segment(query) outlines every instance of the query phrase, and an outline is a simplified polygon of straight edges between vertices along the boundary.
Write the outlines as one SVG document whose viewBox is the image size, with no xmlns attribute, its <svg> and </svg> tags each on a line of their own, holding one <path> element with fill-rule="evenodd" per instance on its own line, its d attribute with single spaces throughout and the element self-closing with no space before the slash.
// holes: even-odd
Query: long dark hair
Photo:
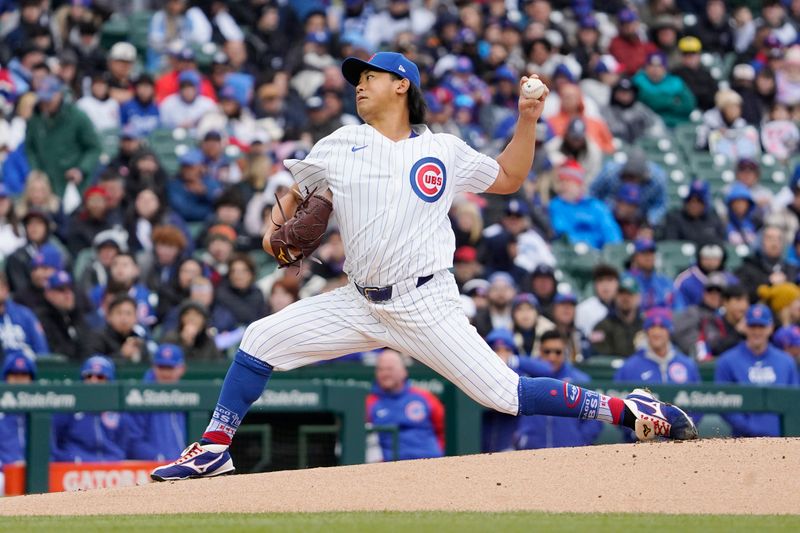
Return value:
<svg viewBox="0 0 800 533">
<path fill-rule="evenodd" d="M 409 112 L 409 119 L 411 124 L 424 124 L 426 120 L 427 109 L 427 105 L 422 92 L 421 89 L 409 80 L 409 89 L 407 93 L 407 101 Z M 392 76 L 397 80 L 403 79 L 399 76 L 392 73 Z"/>
</svg>

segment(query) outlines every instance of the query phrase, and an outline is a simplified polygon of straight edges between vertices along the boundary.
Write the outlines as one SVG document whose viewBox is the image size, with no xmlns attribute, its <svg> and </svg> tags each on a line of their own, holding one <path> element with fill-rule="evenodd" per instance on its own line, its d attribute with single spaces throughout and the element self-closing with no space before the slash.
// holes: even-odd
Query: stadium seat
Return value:
<svg viewBox="0 0 800 533">
<path fill-rule="evenodd" d="M 593 249 L 584 243 L 573 244 L 569 243 L 556 242 L 552 244 L 552 249 L 557 261 L 557 266 L 575 282 L 575 287 L 582 288 L 591 278 L 591 273 L 595 265 L 600 262 L 602 256 L 598 250 Z"/>
<path fill-rule="evenodd" d="M 696 246 L 692 243 L 687 241 L 676 241 L 666 240 L 657 242 L 657 251 L 661 261 L 661 266 L 659 270 L 667 276 L 673 278 L 679 273 L 692 265 L 695 261 Z"/>
<path fill-rule="evenodd" d="M 604 262 L 615 267 L 620 270 L 623 270 L 628 259 L 633 250 L 633 242 L 623 242 L 619 243 L 609 244 L 605 245 L 602 251 L 602 258 Z"/>
</svg>

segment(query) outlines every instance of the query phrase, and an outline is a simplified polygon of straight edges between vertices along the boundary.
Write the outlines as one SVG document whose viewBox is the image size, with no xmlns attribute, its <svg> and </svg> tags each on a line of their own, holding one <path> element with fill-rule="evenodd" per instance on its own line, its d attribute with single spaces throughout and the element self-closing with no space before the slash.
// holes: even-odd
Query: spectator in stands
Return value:
<svg viewBox="0 0 800 533">
<path fill-rule="evenodd" d="M 292 283 L 284 279 L 279 279 L 272 284 L 268 298 L 268 302 L 269 314 L 273 314 L 278 312 L 296 301 L 300 299 L 299 292 L 299 288 L 296 283 Z"/>
<path fill-rule="evenodd" d="M 585 113 L 585 106 L 582 93 L 579 86 L 571 82 L 563 86 L 559 93 L 561 105 L 560 111 L 548 119 L 556 135 L 562 137 L 566 135 L 570 123 L 576 119 L 582 120 L 585 126 L 584 135 L 595 143 L 605 154 L 614 152 L 613 138 L 606 123 L 600 118 Z"/>
<path fill-rule="evenodd" d="M 22 235 L 22 229 L 17 216 L 14 205 L 11 198 L 8 190 L 4 184 L 0 182 L 0 260 L 13 253 L 19 248 L 25 244 L 25 240 Z"/>
<path fill-rule="evenodd" d="M 206 236 L 206 251 L 201 254 L 201 259 L 212 271 L 211 279 L 214 284 L 218 285 L 222 278 L 227 275 L 230 261 L 234 254 L 237 237 L 236 231 L 228 225 L 222 224 L 217 224 L 208 229 Z"/>
<path fill-rule="evenodd" d="M 167 203 L 163 201 L 157 190 L 149 188 L 144 188 L 136 193 L 134 201 L 128 211 L 125 226 L 131 230 L 128 235 L 128 246 L 131 251 L 138 254 L 154 252 L 154 237 L 152 233 L 157 227 L 166 226 L 177 229 L 183 236 L 182 252 L 192 250 L 192 244 L 189 240 L 189 229 L 183 219 L 169 207 Z M 170 242 L 178 242 L 173 238 Z"/>
<path fill-rule="evenodd" d="M 688 121 L 689 115 L 696 105 L 695 97 L 689 88 L 680 77 L 667 72 L 667 58 L 660 52 L 651 52 L 647 56 L 644 68 L 636 73 L 631 80 L 638 89 L 638 99 L 657 113 L 669 128 Z"/>
<path fill-rule="evenodd" d="M 795 361 L 787 354 L 769 343 L 769 339 L 773 329 L 773 318 L 769 308 L 761 304 L 756 304 L 748 308 L 746 315 L 745 340 L 721 355 L 717 361 L 715 369 L 715 382 L 719 384 L 735 383 L 762 386 L 800 386 L 800 379 Z M 730 413 L 721 415 L 731 426 L 733 437 L 781 436 L 780 418 L 777 414 L 765 413 Z"/>
<path fill-rule="evenodd" d="M 44 303 L 44 296 L 43 292 L 48 279 L 57 271 L 61 270 L 64 266 L 63 258 L 58 248 L 51 244 L 44 244 L 30 262 L 30 279 L 27 287 L 14 293 L 14 301 L 32 310 Z"/>
<path fill-rule="evenodd" d="M 703 114 L 703 122 L 697 129 L 696 149 L 708 149 L 711 154 L 720 154 L 731 160 L 747 158 L 754 158 L 760 155 L 760 142 L 757 130 L 748 124 L 742 116 L 742 97 L 736 92 L 730 89 L 724 89 L 717 92 L 715 96 L 715 106 Z"/>
<path fill-rule="evenodd" d="M 179 175 L 168 182 L 167 188 L 170 207 L 187 222 L 199 222 L 205 220 L 213 211 L 213 202 L 220 190 L 220 185 L 205 172 L 202 153 L 198 150 L 192 149 L 181 157 Z"/>
<path fill-rule="evenodd" d="M 563 137 L 554 139 L 549 145 L 554 151 L 550 158 L 569 159 L 577 160 L 584 168 L 588 179 L 590 180 L 599 173 L 602 166 L 603 154 L 600 148 L 595 141 L 587 137 L 587 126 L 582 118 L 574 118 L 569 123 Z"/>
<path fill-rule="evenodd" d="M 640 290 L 641 298 L 640 308 L 645 312 L 655 307 L 671 307 L 673 298 L 672 292 L 673 286 L 673 281 L 656 271 L 656 242 L 649 238 L 639 238 L 634 241 L 634 251 L 630 259 L 630 267 L 628 273 L 636 280 Z"/>
<path fill-rule="evenodd" d="M 226 278 L 216 290 L 216 301 L 221 305 L 231 310 L 239 325 L 246 326 L 267 315 L 267 309 L 263 294 L 255 285 L 256 269 L 254 261 L 247 254 L 236 254 L 231 258 Z"/>
<path fill-rule="evenodd" d="M 508 271 L 512 269 L 514 263 L 508 254 L 508 244 L 511 237 L 520 235 L 530 230 L 530 207 L 524 199 L 514 198 L 508 201 L 504 214 L 499 223 L 493 224 L 485 228 L 482 233 L 482 245 L 480 260 L 485 265 L 486 274 L 497 271 Z"/>
<path fill-rule="evenodd" d="M 473 322 L 479 334 L 484 337 L 493 329 L 501 328 L 509 330 L 513 329 L 512 306 L 517 290 L 513 279 L 507 272 L 495 272 L 489 277 L 488 302 L 488 308 L 477 312 Z"/>
<path fill-rule="evenodd" d="M 686 269 L 676 277 L 674 285 L 674 293 L 673 310 L 679 311 L 687 307 L 700 304 L 707 278 L 714 272 L 724 272 L 725 264 L 727 257 L 725 250 L 720 243 L 710 242 L 696 247 L 696 259 L 695 264 Z M 729 284 L 737 281 L 733 275 L 725 273 Z"/>
<path fill-rule="evenodd" d="M 200 94 L 201 76 L 196 70 L 187 70 L 180 73 L 178 77 L 179 91 L 165 98 L 159 105 L 159 112 L 161 124 L 169 129 L 179 127 L 194 130 L 203 116 L 216 110 L 216 103 L 209 97 Z"/>
<path fill-rule="evenodd" d="M 556 329 L 564 340 L 565 346 L 565 354 L 568 361 L 575 362 L 582 362 L 589 354 L 589 344 L 586 338 L 580 330 L 575 326 L 576 310 L 578 300 L 576 296 L 571 290 L 557 292 L 554 299 L 553 308 L 553 321 Z"/>
<path fill-rule="evenodd" d="M 120 109 L 120 120 L 122 126 L 130 126 L 129 131 L 137 133 L 144 136 L 148 135 L 160 126 L 160 116 L 158 107 L 155 102 L 155 89 L 152 77 L 147 74 L 141 74 L 133 81 L 133 97 L 122 105 Z"/>
<path fill-rule="evenodd" d="M 125 448 L 127 459 L 136 460 L 163 461 L 178 458 L 186 445 L 186 414 L 182 412 L 145 411 L 125 413 L 127 427 Z M 185 371 L 184 354 L 180 347 L 173 344 L 162 344 L 156 349 L 151 367 L 142 379 L 146 382 L 153 382 L 157 384 L 174 384 L 179 382 Z"/>
<path fill-rule="evenodd" d="M 81 258 L 89 264 L 79 268 L 77 264 L 75 268 L 77 291 L 82 294 L 87 294 L 96 286 L 107 286 L 112 260 L 120 253 L 128 253 L 127 233 L 115 228 L 99 232 L 93 240 L 91 250 L 84 249 L 81 253 L 90 259 Z"/>
<path fill-rule="evenodd" d="M 147 64 L 149 69 L 156 70 L 162 66 L 162 56 L 167 50 L 167 46 L 177 39 L 190 45 L 199 45 L 209 42 L 212 36 L 212 27 L 202 10 L 197 7 L 188 7 L 186 0 L 168 0 L 164 4 L 162 9 L 156 12 L 150 21 L 148 36 L 148 53 Z"/>
<path fill-rule="evenodd" d="M 62 216 L 60 202 L 58 198 L 53 194 L 48 177 L 41 171 L 34 170 L 29 173 L 25 181 L 25 187 L 16 204 L 16 215 L 19 220 L 23 220 L 30 211 L 41 211 L 48 214 L 52 218 L 60 219 Z"/>
<path fill-rule="evenodd" d="M 88 345 L 88 352 L 93 353 L 104 353 L 114 361 L 137 363 L 148 360 L 148 349 L 146 332 L 142 326 L 137 323 L 137 302 L 132 297 L 125 294 L 113 296 L 107 308 L 105 328 L 91 336 Z"/>
<path fill-rule="evenodd" d="M 724 0 L 710 0 L 706 3 L 704 12 L 700 15 L 697 24 L 689 30 L 692 35 L 696 35 L 701 42 L 703 50 L 709 53 L 722 55 L 733 50 L 733 35 Z"/>
<path fill-rule="evenodd" d="M 678 48 L 681 53 L 681 65 L 673 69 L 673 73 L 682 79 L 694 95 L 699 109 L 703 111 L 710 109 L 715 105 L 714 98 L 717 91 L 717 83 L 708 70 L 701 62 L 702 43 L 696 36 L 684 36 L 678 43 Z"/>
<path fill-rule="evenodd" d="M 559 188 L 558 196 L 551 201 L 549 207 L 550 219 L 557 237 L 564 236 L 572 243 L 584 243 L 596 249 L 601 249 L 605 244 L 621 242 L 622 238 L 621 230 L 614 219 L 608 207 L 598 200 L 585 195 L 585 182 L 586 176 L 583 168 L 578 162 L 571 160 L 563 164 L 558 172 Z"/>
<path fill-rule="evenodd" d="M 752 253 L 744 259 L 742 264 L 736 271 L 736 275 L 749 294 L 752 302 L 757 300 L 757 290 L 760 285 L 775 285 L 796 279 L 797 269 L 783 259 L 784 247 L 783 234 L 779 227 L 765 226 L 760 233 L 760 241 L 758 246 Z"/>
<path fill-rule="evenodd" d="M 662 167 L 648 160 L 646 154 L 640 149 L 634 148 L 629 151 L 625 163 L 610 161 L 605 164 L 601 172 L 592 183 L 588 193 L 593 197 L 604 201 L 611 207 L 622 184 L 631 183 L 640 186 L 641 198 L 641 206 L 644 211 L 648 223 L 654 226 L 658 225 L 666 214 L 667 203 L 666 175 Z"/>
<path fill-rule="evenodd" d="M 109 51 L 107 69 L 108 67 L 108 81 L 110 89 L 109 94 L 111 98 L 121 105 L 132 99 L 133 95 L 132 76 L 132 70 L 137 58 L 137 50 L 132 44 L 122 41 L 114 44 Z M 120 124 L 118 119 L 117 126 Z"/>
<path fill-rule="evenodd" d="M 658 137 L 665 134 L 665 127 L 662 118 L 646 105 L 638 100 L 638 87 L 628 78 L 622 78 L 612 87 L 609 104 L 601 108 L 601 114 L 613 136 L 629 143 L 633 143 L 643 135 Z"/>
<path fill-rule="evenodd" d="M 794 325 L 787 325 L 780 328 L 775 332 L 772 338 L 773 345 L 790 355 L 796 362 L 800 362 L 800 326 Z"/>
<path fill-rule="evenodd" d="M 617 16 L 618 24 L 618 35 L 611 40 L 609 47 L 609 51 L 624 68 L 627 75 L 633 75 L 643 67 L 649 54 L 653 53 L 656 49 L 655 45 L 642 39 L 640 31 L 640 23 L 638 14 L 634 9 L 626 7 L 618 12 Z"/>
<path fill-rule="evenodd" d="M 183 298 L 172 289 L 178 277 L 180 264 L 187 246 L 187 240 L 183 233 L 176 226 L 165 225 L 155 227 L 152 232 L 152 255 L 145 254 L 147 260 L 140 259 L 136 262 L 145 265 L 143 278 L 145 286 L 151 291 L 158 294 L 159 300 L 156 314 L 159 318 L 163 318 L 165 311 L 181 302 Z"/>
<path fill-rule="evenodd" d="M 621 231 L 623 240 L 627 241 L 636 239 L 647 225 L 644 215 L 640 207 L 641 197 L 641 189 L 637 184 L 627 183 L 621 186 L 617 192 L 612 214 Z"/>
<path fill-rule="evenodd" d="M 723 301 L 721 311 L 721 321 L 712 321 L 706 322 L 698 337 L 697 349 L 702 352 L 704 350 L 716 357 L 735 346 L 744 339 L 745 327 L 745 314 L 749 305 L 749 299 L 746 290 L 739 284 L 729 285 L 723 292 Z M 699 343 L 704 342 L 704 346 Z"/>
<path fill-rule="evenodd" d="M 120 126 L 120 107 L 119 102 L 110 96 L 110 77 L 109 73 L 99 72 L 91 76 L 90 93 L 82 97 L 76 102 L 76 106 L 87 115 L 98 132 L 103 132 L 107 130 L 117 130 Z"/>
<path fill-rule="evenodd" d="M 16 293 L 21 292 L 28 288 L 30 284 L 29 271 L 30 262 L 39 252 L 44 245 L 49 243 L 54 245 L 58 240 L 50 236 L 50 228 L 51 220 L 48 214 L 40 211 L 30 210 L 22 219 L 26 240 L 25 245 L 20 247 L 7 258 L 5 268 L 11 290 Z"/>
<path fill-rule="evenodd" d="M 760 183 L 760 167 L 756 160 L 749 158 L 742 158 L 737 161 L 735 172 L 735 179 L 734 183 L 728 185 L 723 188 L 722 193 L 726 196 L 736 184 L 741 184 L 748 188 L 755 203 L 759 207 L 763 213 L 768 213 L 773 199 L 773 195 L 770 189 Z"/>
<path fill-rule="evenodd" d="M 764 148 L 765 153 L 770 154 L 775 157 L 778 161 L 785 163 L 789 157 L 796 153 L 800 142 L 800 129 L 791 119 L 789 108 L 779 103 L 774 103 L 770 109 L 765 122 L 761 127 L 761 142 Z"/>
<path fill-rule="evenodd" d="M 51 447 L 51 461 L 62 462 L 103 462 L 120 461 L 126 458 L 123 446 L 127 425 L 126 419 L 120 413 L 107 411 L 102 413 L 84 412 L 60 413 L 53 415 Z M 106 357 L 98 354 L 87 359 L 81 367 L 80 378 L 86 384 L 108 383 L 115 380 L 115 367 L 113 362 Z"/>
<path fill-rule="evenodd" d="M 755 89 L 756 70 L 751 64 L 745 63 L 741 63 L 734 66 L 731 73 L 731 89 L 735 90 L 742 98 L 742 117 L 746 120 L 748 124 L 757 125 L 761 123 L 762 117 L 764 110 L 761 98 Z"/>
<path fill-rule="evenodd" d="M 477 252 L 475 248 L 471 246 L 461 246 L 455 250 L 453 261 L 454 267 L 453 274 L 460 292 L 466 282 L 481 276 L 483 268 L 477 257 Z"/>
<path fill-rule="evenodd" d="M 34 310 L 42 325 L 49 347 L 54 353 L 63 354 L 71 361 L 81 361 L 87 354 L 87 346 L 90 336 L 88 327 L 77 304 L 77 300 L 72 278 L 68 272 L 61 270 L 51 275 L 47 280 L 44 289 L 44 302 Z"/>
<path fill-rule="evenodd" d="M 378 426 L 397 426 L 397 456 L 394 451 L 392 432 L 385 431 L 379 432 L 378 437 L 384 461 L 401 460 L 440 457 L 444 454 L 444 407 L 437 397 L 428 391 L 411 386 L 408 381 L 408 376 L 402 356 L 394 350 L 384 349 L 378 357 L 375 368 L 375 382 L 370 393 L 366 399 L 367 422 Z"/>
<path fill-rule="evenodd" d="M 663 224 L 657 231 L 658 238 L 665 240 L 674 240 L 691 241 L 698 247 L 705 243 L 722 242 L 726 237 L 725 227 L 712 206 L 708 182 L 696 178 L 690 185 L 681 207 L 669 211 Z"/>
<path fill-rule="evenodd" d="M 715 328 L 719 332 L 725 331 L 721 310 L 723 303 L 723 293 L 728 285 L 728 278 L 723 272 L 713 272 L 706 278 L 700 303 L 686 307 L 675 315 L 675 328 L 673 338 L 678 347 L 685 353 L 697 359 L 702 360 L 712 357 L 705 336 L 707 328 Z"/>
<path fill-rule="evenodd" d="M 27 357 L 35 358 L 37 354 L 45 354 L 50 352 L 41 324 L 32 311 L 28 308 L 13 301 L 10 297 L 10 290 L 7 278 L 4 273 L 0 273 L 0 346 L 7 350 L 17 349 L 23 352 Z"/>
<path fill-rule="evenodd" d="M 519 417 L 518 428 L 514 440 L 516 449 L 531 449 L 590 445 L 596 440 L 602 430 L 602 423 L 596 420 L 582 420 L 536 415 Z M 543 334 L 539 353 L 542 361 L 548 363 L 552 369 L 552 377 L 569 382 L 583 385 L 590 382 L 589 376 L 571 365 L 566 355 L 566 347 L 563 339 L 560 334 L 554 331 L 550 331 Z"/>
<path fill-rule="evenodd" d="M 749 189 L 741 183 L 734 183 L 727 194 L 726 201 L 728 212 L 728 220 L 726 230 L 726 239 L 728 243 L 735 245 L 743 244 L 751 248 L 756 244 L 758 233 L 763 224 L 761 212 L 757 208 Z"/>
<path fill-rule="evenodd" d="M 170 343 L 178 345 L 183 351 L 187 360 L 192 361 L 213 361 L 222 359 L 223 355 L 215 344 L 216 331 L 209 322 L 207 307 L 200 303 L 190 300 L 183 303 L 178 309 L 178 324 L 176 329 L 167 332 L 163 338 L 163 343 Z M 211 289 L 210 284 L 205 287 Z"/>
<path fill-rule="evenodd" d="M 138 322 L 145 327 L 152 326 L 156 321 L 153 296 L 149 289 L 140 281 L 141 270 L 134 256 L 128 252 L 120 252 L 111 260 L 107 285 L 98 285 L 91 290 L 90 297 L 93 304 L 98 307 L 106 293 L 117 295 L 126 294 L 136 301 L 136 314 Z M 108 350 L 101 353 L 112 353 Z"/>
<path fill-rule="evenodd" d="M 614 307 L 605 318 L 598 323 L 589 336 L 594 354 L 611 355 L 618 357 L 627 357 L 633 354 L 640 343 L 640 337 L 643 325 L 640 309 L 640 290 L 636 279 L 626 274 L 621 277 Z"/>
<path fill-rule="evenodd" d="M 50 179 L 56 195 L 63 198 L 68 183 L 72 183 L 81 189 L 85 189 L 97 164 L 101 149 L 100 142 L 94 127 L 88 117 L 73 104 L 65 101 L 62 94 L 63 85 L 59 79 L 54 76 L 48 76 L 41 83 L 37 91 L 39 103 L 27 126 L 25 145 L 26 154 L 31 168 L 44 171 Z M 57 123 L 59 127 L 52 127 Z"/>
<path fill-rule="evenodd" d="M 204 165 L 207 173 L 215 180 L 221 184 L 225 185 L 239 182 L 241 179 L 241 171 L 237 164 L 229 159 L 225 153 L 225 146 L 221 132 L 212 130 L 205 133 L 199 146 L 204 157 Z"/>
<path fill-rule="evenodd" d="M 575 325 L 586 337 L 590 335 L 595 326 L 607 316 L 614 303 L 619 285 L 619 271 L 613 266 L 601 263 L 594 267 L 592 271 L 592 278 L 593 296 L 583 299 L 576 307 Z"/>
<path fill-rule="evenodd" d="M 576 16 L 578 25 L 576 37 L 577 42 L 572 54 L 580 66 L 582 73 L 586 74 L 592 72 L 599 75 L 598 66 L 603 63 L 603 48 L 600 42 L 601 34 L 598 20 L 593 14 L 588 14 L 584 16 Z M 607 104 L 607 100 L 594 98 L 600 106 Z M 614 56 L 605 56 L 612 59 Z M 588 92 L 584 89 L 584 93 Z"/>
<path fill-rule="evenodd" d="M 213 200 L 214 213 L 206 220 L 203 228 L 198 235 L 208 235 L 212 227 L 220 225 L 231 228 L 235 231 L 234 248 L 238 250 L 245 251 L 256 248 L 260 250 L 260 237 L 251 238 L 247 233 L 242 221 L 243 207 L 243 201 L 242 196 L 238 188 L 234 187 L 229 187 Z M 254 241 L 258 241 L 257 246 Z"/>
<path fill-rule="evenodd" d="M 27 416 L 23 413 L 0 413 L 0 465 L 14 465 L 25 464 L 26 460 L 27 440 Z M 31 383 L 36 379 L 37 369 L 34 360 L 17 350 L 6 350 L 2 371 L 2 378 L 5 383 L 22 385 Z"/>
<path fill-rule="evenodd" d="M 535 296 L 530 293 L 521 293 L 514 297 L 512 304 L 512 311 L 514 343 L 519 354 L 526 357 L 532 357 L 539 352 L 540 337 L 546 332 L 555 329 L 555 324 L 546 317 L 540 314 L 538 309 L 539 303 Z"/>
<path fill-rule="evenodd" d="M 71 254 L 76 255 L 83 249 L 90 247 L 96 235 L 105 230 L 111 229 L 112 225 L 109 219 L 110 208 L 108 194 L 105 188 L 95 185 L 86 189 L 83 196 L 83 206 L 71 216 L 68 225 L 66 241 L 67 247 Z"/>
<path fill-rule="evenodd" d="M 800 287 L 792 282 L 785 282 L 770 286 L 759 286 L 757 293 L 760 301 L 770 308 L 777 323 L 778 324 L 790 324 L 797 323 L 799 318 L 797 311 L 800 298 Z"/>
</svg>

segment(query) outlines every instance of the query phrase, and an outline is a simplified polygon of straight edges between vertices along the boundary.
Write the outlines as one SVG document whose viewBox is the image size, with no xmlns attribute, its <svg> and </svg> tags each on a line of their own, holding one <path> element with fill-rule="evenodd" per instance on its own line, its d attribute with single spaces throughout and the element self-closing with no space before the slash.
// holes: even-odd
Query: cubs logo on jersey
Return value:
<svg viewBox="0 0 800 533">
<path fill-rule="evenodd" d="M 426 409 L 424 405 L 421 401 L 415 400 L 411 400 L 405 407 L 405 416 L 411 421 L 416 422 L 420 422 L 425 419 L 426 415 Z"/>
<path fill-rule="evenodd" d="M 431 203 L 436 201 L 443 195 L 446 185 L 447 179 L 445 166 L 442 161 L 437 158 L 431 157 L 427 157 L 419 160 L 414 164 L 410 172 L 410 180 L 412 188 L 417 196 L 424 201 Z"/>
</svg>

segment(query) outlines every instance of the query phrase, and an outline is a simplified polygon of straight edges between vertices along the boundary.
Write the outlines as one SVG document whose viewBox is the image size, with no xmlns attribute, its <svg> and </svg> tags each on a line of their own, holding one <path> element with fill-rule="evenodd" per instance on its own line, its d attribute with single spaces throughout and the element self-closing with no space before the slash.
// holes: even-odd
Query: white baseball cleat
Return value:
<svg viewBox="0 0 800 533">
<path fill-rule="evenodd" d="M 639 440 L 649 440 L 659 437 L 664 437 L 677 440 L 690 440 L 698 438 L 698 432 L 692 419 L 681 409 L 671 404 L 657 400 L 649 390 L 638 388 L 632 391 L 623 401 L 626 406 L 636 418 L 635 425 L 635 434 Z"/>
</svg>

